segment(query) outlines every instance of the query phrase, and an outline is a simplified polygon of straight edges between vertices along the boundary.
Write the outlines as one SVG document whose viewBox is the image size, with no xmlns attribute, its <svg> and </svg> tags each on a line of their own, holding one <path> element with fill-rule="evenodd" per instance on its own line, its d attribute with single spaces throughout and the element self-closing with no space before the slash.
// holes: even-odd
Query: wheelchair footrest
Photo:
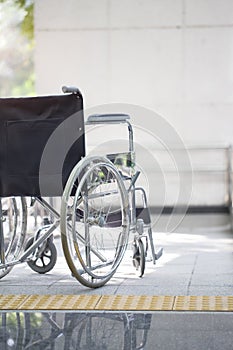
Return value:
<svg viewBox="0 0 233 350">
<path fill-rule="evenodd" d="M 163 252 L 163 248 L 161 247 L 155 254 L 155 260 L 157 260 L 162 256 Z"/>
</svg>

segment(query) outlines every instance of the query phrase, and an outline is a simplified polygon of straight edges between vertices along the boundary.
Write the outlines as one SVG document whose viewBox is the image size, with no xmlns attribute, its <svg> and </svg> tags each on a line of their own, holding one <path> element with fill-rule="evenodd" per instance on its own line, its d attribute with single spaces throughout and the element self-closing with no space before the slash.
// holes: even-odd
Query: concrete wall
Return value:
<svg viewBox="0 0 233 350">
<path fill-rule="evenodd" d="M 66 84 L 78 85 L 84 94 L 86 107 L 104 103 L 119 102 L 138 104 L 152 109 L 163 115 L 176 129 L 185 141 L 192 143 L 233 142 L 232 118 L 233 114 L 233 0 L 68 0 L 36 0 L 35 13 L 36 48 L 36 88 L 38 93 L 50 93 L 59 91 L 61 85 Z"/>
<path fill-rule="evenodd" d="M 83 93 L 86 107 L 113 103 L 132 104 L 146 107 L 156 112 L 164 118 L 181 137 L 185 145 L 194 144 L 222 144 L 233 143 L 233 0 L 227 0 L 58 0 L 35 0 L 36 70 L 36 89 L 38 94 L 60 93 L 60 87 L 65 84 L 78 86 Z M 226 173 L 216 174 L 204 173 L 194 176 L 192 200 L 192 204 L 221 204 L 228 199 L 227 194 Z M 203 167 L 217 169 L 226 167 L 226 156 L 224 150 L 221 157 L 202 152 L 194 152 L 191 156 L 197 168 Z M 170 177 L 160 193 L 157 185 L 152 203 L 157 204 L 166 199 L 168 205 L 175 202 L 171 194 L 177 192 L 177 181 Z M 161 181 L 156 176 L 154 169 L 150 168 L 149 173 L 153 174 L 154 186 Z M 190 183 L 182 179 L 183 183 L 179 183 L 180 188 L 190 187 Z M 143 134 L 139 143 L 144 144 L 147 137 Z M 143 116 L 135 115 L 141 126 Z M 146 148 L 153 149 L 152 143 Z M 145 154 L 140 157 L 145 159 Z"/>
</svg>

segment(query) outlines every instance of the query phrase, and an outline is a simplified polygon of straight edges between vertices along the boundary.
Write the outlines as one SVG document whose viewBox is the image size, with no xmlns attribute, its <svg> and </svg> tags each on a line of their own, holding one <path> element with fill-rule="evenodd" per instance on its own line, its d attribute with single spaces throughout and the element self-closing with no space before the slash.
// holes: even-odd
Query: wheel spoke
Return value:
<svg viewBox="0 0 233 350">
<path fill-rule="evenodd" d="M 44 257 L 43 256 L 39 259 L 41 259 L 43 267 L 47 266 L 46 265 L 44 261 Z"/>
<path fill-rule="evenodd" d="M 10 262 L 17 259 L 20 254 L 22 250 L 26 234 L 27 216 L 27 209 L 26 202 L 25 198 L 21 197 L 8 197 L 4 198 L 1 198 L 2 215 L 1 216 L 1 227 L 2 241 L 1 243 L 2 251 L 0 255 L 0 278 L 4 277 L 13 267 L 1 268 L 1 265 L 4 265 L 4 262 Z"/>
</svg>

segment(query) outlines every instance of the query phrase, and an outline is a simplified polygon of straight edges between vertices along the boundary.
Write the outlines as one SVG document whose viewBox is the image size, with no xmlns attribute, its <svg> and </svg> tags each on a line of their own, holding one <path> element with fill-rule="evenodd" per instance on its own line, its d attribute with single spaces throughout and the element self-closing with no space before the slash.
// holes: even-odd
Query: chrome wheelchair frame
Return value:
<svg viewBox="0 0 233 350">
<path fill-rule="evenodd" d="M 162 256 L 162 247 L 156 254 L 153 239 L 150 215 L 145 190 L 141 187 L 136 187 L 136 182 L 141 172 L 135 170 L 135 155 L 133 135 L 133 128 L 130 122 L 130 116 L 126 114 L 102 114 L 89 116 L 86 125 L 115 124 L 124 124 L 128 127 L 129 139 L 129 148 L 127 153 L 99 156 L 86 156 L 75 165 L 69 176 L 62 197 L 60 214 L 48 201 L 41 197 L 34 197 L 32 201 L 40 204 L 53 216 L 53 222 L 45 220 L 44 225 L 25 244 L 27 220 L 27 206 L 24 197 L 0 198 L 0 278 L 6 275 L 14 265 L 25 262 L 35 271 L 39 273 L 46 273 L 54 267 L 57 257 L 56 248 L 53 241 L 53 233 L 60 225 L 62 245 L 65 257 L 72 274 L 80 283 L 87 287 L 96 288 L 104 285 L 110 280 L 116 271 L 123 257 L 128 245 L 129 235 L 133 233 L 132 246 L 133 251 L 132 256 L 133 264 L 139 276 L 143 277 L 148 248 L 150 246 L 153 264 Z M 141 193 L 143 201 L 143 206 L 137 208 L 136 197 L 137 192 Z M 76 94 L 78 89 L 63 87 L 63 92 L 67 93 Z M 128 174 L 124 174 L 122 168 L 123 163 L 128 170 Z"/>
</svg>

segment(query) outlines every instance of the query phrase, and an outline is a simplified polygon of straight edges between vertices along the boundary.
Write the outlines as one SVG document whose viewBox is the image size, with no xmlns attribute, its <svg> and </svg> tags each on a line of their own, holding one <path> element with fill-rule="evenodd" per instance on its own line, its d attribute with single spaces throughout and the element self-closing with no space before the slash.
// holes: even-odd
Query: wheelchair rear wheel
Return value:
<svg viewBox="0 0 233 350">
<path fill-rule="evenodd" d="M 19 256 L 20 252 L 22 251 L 26 235 L 27 219 L 27 210 L 26 199 L 22 197 L 8 197 L 4 198 L 0 198 L 0 211 L 1 215 L 0 220 L 0 247 L 1 251 L 0 258 L 0 264 L 4 264 L 11 261 L 16 260 Z M 5 275 L 9 273 L 13 266 L 9 267 L 0 268 L 0 278 L 4 277 Z"/>
<path fill-rule="evenodd" d="M 119 173 L 112 163 L 104 157 L 94 157 L 86 157 L 78 163 L 72 172 L 67 182 L 62 199 L 61 210 L 61 223 L 62 243 L 65 256 L 73 276 L 81 283 L 88 287 L 94 288 L 102 286 L 113 276 L 123 257 L 128 241 L 130 220 L 129 217 L 129 210 L 128 195 L 123 182 Z"/>
</svg>

